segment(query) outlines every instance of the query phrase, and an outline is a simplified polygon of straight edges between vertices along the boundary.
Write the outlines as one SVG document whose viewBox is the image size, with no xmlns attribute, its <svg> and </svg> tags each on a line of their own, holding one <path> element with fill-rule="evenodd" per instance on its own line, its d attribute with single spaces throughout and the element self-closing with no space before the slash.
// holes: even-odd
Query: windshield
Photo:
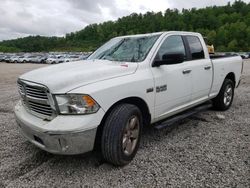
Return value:
<svg viewBox="0 0 250 188">
<path fill-rule="evenodd" d="M 135 62 L 140 62 L 144 60 L 152 47 L 160 35 L 154 35 L 152 36 L 136 37 L 116 38 L 112 39 L 95 51 L 88 59 L 103 59 L 113 61 Z"/>
</svg>

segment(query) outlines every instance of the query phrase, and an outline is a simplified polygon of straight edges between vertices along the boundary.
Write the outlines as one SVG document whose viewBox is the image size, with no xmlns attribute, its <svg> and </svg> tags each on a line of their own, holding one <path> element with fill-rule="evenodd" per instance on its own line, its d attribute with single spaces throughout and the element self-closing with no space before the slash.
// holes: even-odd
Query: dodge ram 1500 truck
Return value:
<svg viewBox="0 0 250 188">
<path fill-rule="evenodd" d="M 18 78 L 17 84 L 21 99 L 15 108 L 15 117 L 22 133 L 28 140 L 40 148 L 49 152 L 57 154 L 77 154 L 92 151 L 98 145 L 105 161 L 117 165 L 126 165 L 133 159 L 138 149 L 143 126 L 154 124 L 179 113 L 211 100 L 215 109 L 225 111 L 231 106 L 234 95 L 234 89 L 239 84 L 243 66 L 243 62 L 240 56 L 230 57 L 210 57 L 202 36 L 198 33 L 173 31 L 138 35 L 118 37 L 112 39 L 98 49 L 86 60 L 49 66 L 26 73 Z"/>
</svg>

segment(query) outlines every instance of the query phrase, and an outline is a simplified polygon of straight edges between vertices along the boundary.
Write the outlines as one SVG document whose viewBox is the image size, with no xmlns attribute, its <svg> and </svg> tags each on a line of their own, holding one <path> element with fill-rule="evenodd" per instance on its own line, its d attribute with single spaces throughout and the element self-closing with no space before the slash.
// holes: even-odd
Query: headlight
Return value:
<svg viewBox="0 0 250 188">
<path fill-rule="evenodd" d="M 87 95 L 77 94 L 67 94 L 65 95 L 55 95 L 55 96 L 60 114 L 88 114 L 97 112 L 99 110 L 99 106 L 91 97 Z"/>
</svg>

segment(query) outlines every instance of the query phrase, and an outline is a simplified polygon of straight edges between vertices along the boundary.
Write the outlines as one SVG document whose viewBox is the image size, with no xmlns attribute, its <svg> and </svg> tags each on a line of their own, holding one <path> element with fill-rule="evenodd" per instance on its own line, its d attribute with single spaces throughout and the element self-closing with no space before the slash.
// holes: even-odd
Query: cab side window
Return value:
<svg viewBox="0 0 250 188">
<path fill-rule="evenodd" d="M 189 45 L 191 55 L 192 59 L 192 60 L 203 59 L 205 58 L 204 51 L 201 43 L 198 37 L 194 36 L 186 36 L 187 41 Z"/>
<path fill-rule="evenodd" d="M 165 39 L 165 40 L 162 44 L 157 54 L 155 59 L 158 60 L 162 60 L 163 55 L 174 54 L 184 54 L 182 55 L 186 56 L 186 53 L 183 41 L 181 36 L 170 36 Z"/>
</svg>

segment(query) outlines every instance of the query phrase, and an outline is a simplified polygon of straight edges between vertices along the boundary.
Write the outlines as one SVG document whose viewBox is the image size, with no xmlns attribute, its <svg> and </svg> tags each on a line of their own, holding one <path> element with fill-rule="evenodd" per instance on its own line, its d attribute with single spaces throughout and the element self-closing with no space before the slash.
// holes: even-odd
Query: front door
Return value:
<svg viewBox="0 0 250 188">
<path fill-rule="evenodd" d="M 176 64 L 162 65 L 159 67 L 152 67 L 152 70 L 155 82 L 155 117 L 157 121 L 164 118 L 174 111 L 190 102 L 191 98 L 192 86 L 192 73 L 190 67 L 190 61 L 186 61 Z M 161 60 L 163 55 L 170 54 L 182 54 L 185 56 L 187 55 L 182 36 L 176 35 L 169 35 L 164 39 L 159 48 L 156 55 L 155 59 Z"/>
</svg>

